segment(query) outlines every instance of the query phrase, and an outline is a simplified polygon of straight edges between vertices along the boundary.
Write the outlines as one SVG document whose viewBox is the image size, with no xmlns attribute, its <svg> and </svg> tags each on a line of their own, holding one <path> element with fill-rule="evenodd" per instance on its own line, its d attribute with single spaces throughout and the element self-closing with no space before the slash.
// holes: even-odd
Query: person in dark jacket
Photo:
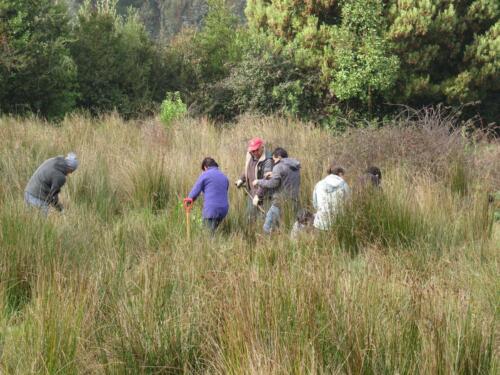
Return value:
<svg viewBox="0 0 500 375">
<path fill-rule="evenodd" d="M 272 192 L 272 204 L 266 215 L 264 226 L 263 228 L 266 233 L 270 233 L 279 226 L 279 224 L 282 212 L 286 205 L 292 208 L 294 217 L 299 207 L 300 177 L 300 162 L 294 158 L 289 158 L 286 150 L 280 147 L 274 149 L 273 156 L 274 165 L 270 179 L 259 179 L 253 182 L 255 186 Z"/>
<path fill-rule="evenodd" d="M 67 176 L 76 170 L 79 164 L 76 154 L 70 152 L 66 157 L 62 156 L 53 157 L 43 162 L 31 177 L 25 189 L 24 197 L 27 205 L 33 207 L 40 209 L 43 214 L 47 217 L 50 205 L 62 213 L 63 207 L 59 201 L 58 194 L 66 182 Z"/>
<path fill-rule="evenodd" d="M 361 187 L 366 187 L 381 188 L 382 176 L 381 169 L 375 166 L 370 166 L 364 173 L 360 178 L 359 180 Z"/>
<path fill-rule="evenodd" d="M 245 166 L 245 171 L 235 183 L 238 188 L 244 187 L 248 191 L 250 196 L 247 203 L 247 217 L 250 222 L 253 222 L 259 215 L 259 208 L 252 203 L 254 198 L 258 200 L 258 205 L 262 206 L 264 202 L 265 196 L 260 196 L 256 198 L 257 189 L 253 184 L 254 181 L 258 179 L 262 179 L 271 174 L 273 166 L 272 154 L 266 151 L 265 147 L 265 143 L 260 137 L 254 137 L 248 143 Z"/>
<path fill-rule="evenodd" d="M 191 205 L 202 192 L 204 195 L 204 203 L 202 212 L 203 222 L 213 235 L 220 224 L 227 214 L 229 209 L 228 195 L 229 181 L 227 177 L 219 170 L 217 162 L 212 157 L 207 157 L 202 161 L 201 168 L 203 172 L 199 177 L 188 196 L 187 200 Z"/>
</svg>

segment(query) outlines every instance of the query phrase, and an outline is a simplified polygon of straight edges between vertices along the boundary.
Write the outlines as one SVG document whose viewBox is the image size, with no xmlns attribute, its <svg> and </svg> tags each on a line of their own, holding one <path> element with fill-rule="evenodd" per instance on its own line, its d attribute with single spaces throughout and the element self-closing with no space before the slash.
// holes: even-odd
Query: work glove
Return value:
<svg viewBox="0 0 500 375">
<path fill-rule="evenodd" d="M 242 187 L 244 183 L 242 179 L 237 179 L 239 180 L 235 181 L 235 184 L 237 188 L 241 188 Z"/>
<path fill-rule="evenodd" d="M 260 200 L 259 196 L 257 195 L 255 195 L 252 200 L 252 204 L 256 207 L 259 206 Z"/>
<path fill-rule="evenodd" d="M 253 181 L 252 184 L 254 187 L 258 186 L 260 180 L 257 180 L 257 179 Z"/>
</svg>

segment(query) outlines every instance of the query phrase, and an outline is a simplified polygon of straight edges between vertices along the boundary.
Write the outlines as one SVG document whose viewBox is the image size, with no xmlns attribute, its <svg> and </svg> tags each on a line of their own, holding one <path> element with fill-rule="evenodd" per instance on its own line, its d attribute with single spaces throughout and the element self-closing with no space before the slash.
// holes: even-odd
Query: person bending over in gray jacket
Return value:
<svg viewBox="0 0 500 375">
<path fill-rule="evenodd" d="M 270 179 L 259 179 L 254 181 L 253 184 L 260 189 L 269 190 L 272 192 L 272 204 L 266 215 L 264 226 L 264 232 L 270 233 L 279 226 L 280 219 L 285 205 L 292 207 L 293 217 L 298 209 L 298 205 L 300 186 L 300 163 L 297 159 L 289 158 L 286 150 L 278 146 L 273 153 L 273 157 L 274 165 Z M 261 195 L 260 191 L 256 194 Z"/>
<path fill-rule="evenodd" d="M 40 209 L 43 214 L 47 217 L 49 207 L 52 206 L 62 213 L 63 207 L 58 198 L 58 194 L 65 183 L 67 176 L 76 170 L 79 164 L 76 154 L 70 152 L 66 157 L 62 156 L 53 157 L 43 162 L 31 177 L 26 187 L 24 195 L 25 201 L 28 206 Z"/>
</svg>

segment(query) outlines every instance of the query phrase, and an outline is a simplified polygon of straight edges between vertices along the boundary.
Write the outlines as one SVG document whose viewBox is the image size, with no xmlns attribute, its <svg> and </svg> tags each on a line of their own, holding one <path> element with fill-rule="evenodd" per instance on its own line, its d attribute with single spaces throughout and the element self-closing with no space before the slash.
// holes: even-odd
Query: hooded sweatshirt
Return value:
<svg viewBox="0 0 500 375">
<path fill-rule="evenodd" d="M 51 158 L 43 162 L 31 177 L 26 187 L 25 191 L 35 197 L 46 202 L 48 204 L 59 207 L 58 195 L 62 187 L 66 183 L 66 179 L 68 168 L 65 159 L 62 155 L 57 157 Z"/>
<path fill-rule="evenodd" d="M 268 180 L 258 180 L 258 186 L 264 189 L 272 190 L 272 204 L 279 207 L 281 202 L 288 200 L 298 201 L 300 189 L 300 163 L 298 160 L 291 158 L 284 158 L 275 164 L 272 171 L 272 177 Z"/>
<path fill-rule="evenodd" d="M 350 189 L 347 183 L 339 176 L 331 174 L 316 184 L 313 194 L 313 205 L 317 212 L 314 221 L 314 227 L 321 230 L 325 230 L 329 229 L 335 216 L 340 212 L 345 201 L 350 195 Z"/>
</svg>

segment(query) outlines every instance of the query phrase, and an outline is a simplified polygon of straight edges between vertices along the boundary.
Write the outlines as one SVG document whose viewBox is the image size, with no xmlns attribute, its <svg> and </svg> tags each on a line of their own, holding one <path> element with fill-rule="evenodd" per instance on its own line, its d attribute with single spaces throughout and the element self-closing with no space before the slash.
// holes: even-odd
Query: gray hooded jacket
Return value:
<svg viewBox="0 0 500 375">
<path fill-rule="evenodd" d="M 58 197 L 58 195 L 62 187 L 66 182 L 66 176 L 68 172 L 68 168 L 64 156 L 59 156 L 57 157 L 51 158 L 42 163 L 30 179 L 26 187 L 25 191 L 33 196 L 46 202 L 58 208 L 60 207 Z"/>
<path fill-rule="evenodd" d="M 272 204 L 279 207 L 281 202 L 288 200 L 298 201 L 300 189 L 300 163 L 298 160 L 291 158 L 284 158 L 274 165 L 271 178 L 268 180 L 258 180 L 258 186 L 264 189 L 272 190 Z"/>
</svg>

